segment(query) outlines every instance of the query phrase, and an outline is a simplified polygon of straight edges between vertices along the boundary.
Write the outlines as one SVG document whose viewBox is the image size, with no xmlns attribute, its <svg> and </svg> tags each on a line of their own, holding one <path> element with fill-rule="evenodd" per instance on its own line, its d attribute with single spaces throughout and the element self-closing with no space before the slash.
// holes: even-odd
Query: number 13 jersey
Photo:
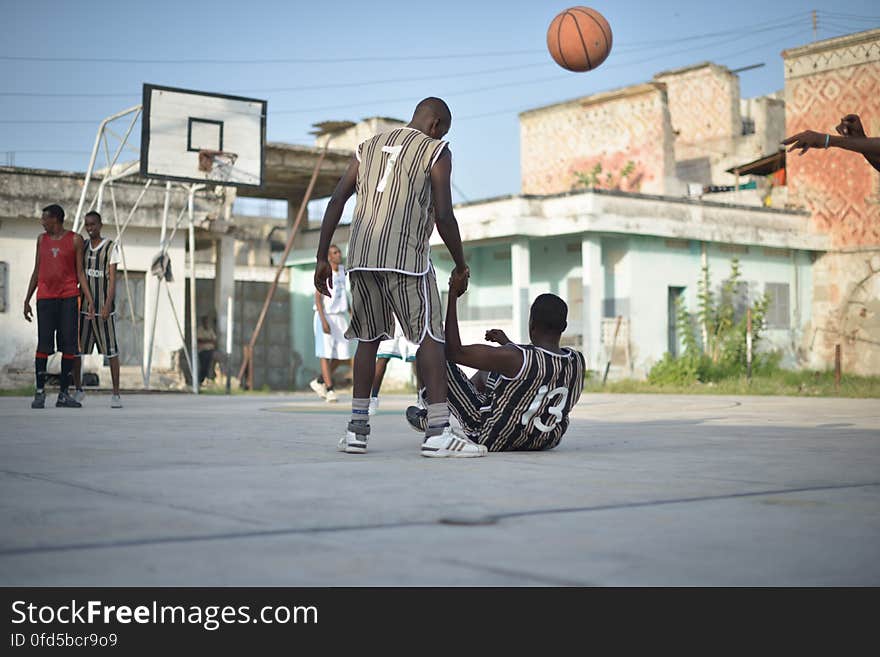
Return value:
<svg viewBox="0 0 880 657">
<path fill-rule="evenodd" d="M 559 443 L 569 424 L 569 413 L 579 399 L 584 385 L 585 359 L 580 352 L 565 347 L 560 355 L 532 345 L 515 345 L 523 352 L 523 365 L 517 377 L 508 378 L 494 372 L 490 375 L 486 384 L 487 404 L 481 410 L 482 424 L 479 441 L 487 446 L 490 451 L 504 450 L 537 450 L 554 448 Z"/>
<path fill-rule="evenodd" d="M 431 169 L 448 143 L 434 139 L 415 129 L 404 127 L 379 134 L 361 143 L 355 150 L 359 163 L 356 185 L 356 202 L 347 257 L 349 271 L 364 270 L 383 270 L 423 276 L 429 269 L 429 241 L 434 225 L 432 205 Z"/>
</svg>

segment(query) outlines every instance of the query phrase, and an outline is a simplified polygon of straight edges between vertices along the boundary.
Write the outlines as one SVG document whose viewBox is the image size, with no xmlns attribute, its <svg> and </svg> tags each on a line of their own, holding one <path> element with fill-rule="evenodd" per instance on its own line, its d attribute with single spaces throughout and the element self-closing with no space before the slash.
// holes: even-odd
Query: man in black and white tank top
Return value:
<svg viewBox="0 0 880 657">
<path fill-rule="evenodd" d="M 463 291 L 451 280 L 445 330 L 450 408 L 471 440 L 484 445 L 491 451 L 536 450 L 550 449 L 558 445 L 569 424 L 569 413 L 579 399 L 584 384 L 585 362 L 583 354 L 572 349 L 560 347 L 560 338 L 567 325 L 567 304 L 555 294 L 541 294 L 532 304 L 529 323 L 531 344 L 515 344 L 500 330 L 487 331 L 486 340 L 498 343 L 498 347 L 484 344 L 462 345 L 458 331 L 457 299 Z M 424 411 L 411 406 L 407 411 L 407 420 L 417 430 L 424 424 Z M 479 369 L 470 380 L 458 365 Z"/>
</svg>

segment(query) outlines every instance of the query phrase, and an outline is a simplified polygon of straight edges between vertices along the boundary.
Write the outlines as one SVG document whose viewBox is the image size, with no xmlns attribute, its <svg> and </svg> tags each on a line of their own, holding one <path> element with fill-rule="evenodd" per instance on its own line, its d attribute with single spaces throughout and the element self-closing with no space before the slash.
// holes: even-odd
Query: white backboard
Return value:
<svg viewBox="0 0 880 657">
<path fill-rule="evenodd" d="M 260 187 L 263 181 L 266 114 L 267 102 L 262 100 L 144 84 L 140 170 L 142 177 L 193 182 L 215 182 L 222 185 Z M 212 157 L 212 171 L 200 170 L 200 152 L 205 150 L 232 153 L 234 158 L 220 156 Z"/>
</svg>

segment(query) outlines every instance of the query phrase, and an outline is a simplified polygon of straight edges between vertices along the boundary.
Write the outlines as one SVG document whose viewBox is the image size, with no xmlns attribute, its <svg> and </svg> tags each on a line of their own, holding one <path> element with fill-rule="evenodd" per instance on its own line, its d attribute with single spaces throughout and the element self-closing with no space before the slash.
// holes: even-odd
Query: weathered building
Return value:
<svg viewBox="0 0 880 657">
<path fill-rule="evenodd" d="M 813 150 L 802 156 L 791 153 L 786 162 L 789 205 L 809 211 L 813 230 L 830 236 L 830 250 L 814 264 L 815 292 L 813 299 L 813 322 L 809 328 L 810 364 L 819 368 L 833 363 L 835 347 L 841 345 L 844 371 L 866 374 L 880 374 L 880 174 L 865 162 L 861 155 L 833 147 L 827 151 Z M 860 114 L 868 136 L 880 137 L 880 29 L 813 43 L 784 52 L 786 132 L 792 134 L 809 129 L 831 133 L 845 114 Z"/>
</svg>

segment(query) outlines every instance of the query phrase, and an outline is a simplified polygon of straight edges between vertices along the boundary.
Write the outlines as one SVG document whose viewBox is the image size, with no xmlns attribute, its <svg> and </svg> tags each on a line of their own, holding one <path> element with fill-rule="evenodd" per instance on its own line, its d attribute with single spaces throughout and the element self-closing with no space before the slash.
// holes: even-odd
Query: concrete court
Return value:
<svg viewBox="0 0 880 657">
<path fill-rule="evenodd" d="M 0 398 L 0 586 L 173 586 L 460 586 L 767 586 L 880 585 L 880 400 L 630 395 L 584 395 L 560 447 L 550 452 L 493 454 L 481 459 L 428 459 L 418 456 L 419 436 L 406 427 L 400 413 L 409 398 L 387 397 L 374 421 L 369 454 L 347 455 L 336 451 L 336 440 L 347 419 L 348 398 L 329 406 L 309 395 L 224 397 L 179 395 L 125 395 L 123 410 L 110 410 L 107 396 L 89 395 L 84 409 L 30 410 L 28 398 Z"/>
</svg>

